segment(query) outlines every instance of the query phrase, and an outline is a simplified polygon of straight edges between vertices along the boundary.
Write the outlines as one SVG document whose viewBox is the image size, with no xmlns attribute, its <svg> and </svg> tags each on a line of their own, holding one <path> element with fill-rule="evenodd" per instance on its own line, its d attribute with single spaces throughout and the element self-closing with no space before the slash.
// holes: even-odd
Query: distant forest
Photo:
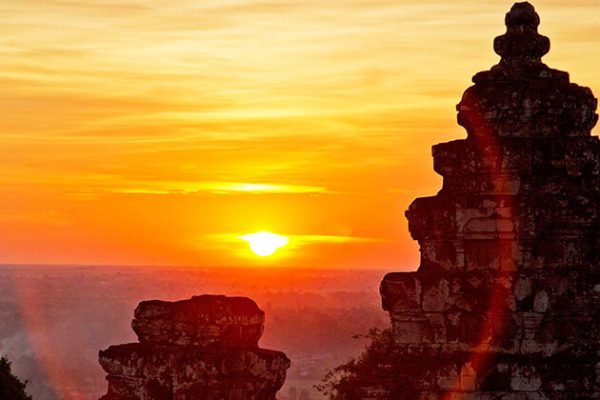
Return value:
<svg viewBox="0 0 600 400">
<path fill-rule="evenodd" d="M 27 383 L 27 390 L 35 400 L 60 400 L 66 397 L 98 398 L 107 391 L 104 374 L 97 361 L 98 351 L 114 344 L 137 341 L 129 325 L 138 301 L 150 299 L 176 300 L 204 293 L 250 296 L 266 313 L 265 331 L 259 346 L 285 352 L 292 361 L 285 384 L 278 395 L 281 400 L 319 400 L 325 397 L 315 389 L 329 370 L 348 361 L 349 357 L 359 354 L 367 343 L 365 339 L 352 339 L 357 334 L 365 334 L 373 327 L 383 327 L 389 325 L 387 316 L 381 309 L 378 287 L 385 271 L 349 271 L 307 270 L 255 271 L 244 269 L 174 269 L 167 272 L 155 269 L 102 267 L 0 267 L 0 314 L 5 322 L 0 325 L 0 354 L 6 354 L 12 362 L 12 372 Z M 60 375 L 69 379 L 51 382 L 42 365 L 52 365 Z"/>
</svg>

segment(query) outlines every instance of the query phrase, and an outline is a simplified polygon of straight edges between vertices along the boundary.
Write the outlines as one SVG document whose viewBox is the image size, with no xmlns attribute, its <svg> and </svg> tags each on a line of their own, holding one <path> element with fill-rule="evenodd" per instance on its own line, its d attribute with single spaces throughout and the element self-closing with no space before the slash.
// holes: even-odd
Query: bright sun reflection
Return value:
<svg viewBox="0 0 600 400">
<path fill-rule="evenodd" d="M 286 245 L 289 240 L 287 237 L 264 231 L 259 232 L 242 236 L 240 238 L 248 242 L 251 250 L 257 255 L 263 257 L 270 256 L 276 252 L 280 248 Z"/>
</svg>

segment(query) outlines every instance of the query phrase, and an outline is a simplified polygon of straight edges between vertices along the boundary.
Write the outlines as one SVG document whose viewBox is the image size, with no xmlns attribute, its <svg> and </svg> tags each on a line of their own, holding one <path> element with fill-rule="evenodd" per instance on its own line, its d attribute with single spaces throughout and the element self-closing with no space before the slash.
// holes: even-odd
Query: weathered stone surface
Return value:
<svg viewBox="0 0 600 400">
<path fill-rule="evenodd" d="M 248 298 L 203 295 L 193 297 L 188 300 L 170 302 L 155 300 L 141 302 L 135 310 L 132 327 L 141 343 L 206 346 L 219 345 L 234 347 L 256 347 L 262 334 L 264 319 L 264 312 L 258 308 L 255 302 Z"/>
<path fill-rule="evenodd" d="M 142 301 L 136 309 L 132 325 L 141 342 L 114 346 L 99 352 L 99 362 L 107 373 L 108 391 L 102 400 L 272 400 L 283 384 L 290 361 L 283 353 L 259 348 L 258 341 L 262 333 L 264 318 L 264 313 L 250 298 L 203 295 L 176 302 L 154 301 Z"/>
<path fill-rule="evenodd" d="M 540 61 L 550 48 L 549 39 L 536 33 L 540 20 L 530 3 L 516 3 L 506 16 L 507 32 L 493 42 L 501 61 L 489 71 L 476 74 L 457 108 L 459 123 L 467 129 L 468 138 L 433 146 L 434 170 L 444 177 L 443 187 L 436 196 L 415 199 L 406 213 L 412 237 L 420 243 L 421 263 L 417 272 L 388 274 L 381 283 L 382 306 L 390 313 L 395 341 L 407 370 L 396 377 L 406 389 L 405 399 L 600 399 L 600 190 L 600 140 L 590 133 L 598 118 L 596 111 L 597 102 L 589 89 L 570 83 L 568 73 L 551 69 Z M 391 398 L 380 390 L 377 399 Z"/>
<path fill-rule="evenodd" d="M 141 399 L 215 399 L 273 399 L 276 392 L 283 385 L 289 361 L 283 353 L 263 349 L 217 348 L 208 350 L 195 347 L 161 346 L 134 343 L 124 345 L 112 346 L 100 353 L 99 359 L 102 366 L 108 373 L 109 384 L 109 393 L 103 398 L 110 399 L 130 398 Z"/>
</svg>

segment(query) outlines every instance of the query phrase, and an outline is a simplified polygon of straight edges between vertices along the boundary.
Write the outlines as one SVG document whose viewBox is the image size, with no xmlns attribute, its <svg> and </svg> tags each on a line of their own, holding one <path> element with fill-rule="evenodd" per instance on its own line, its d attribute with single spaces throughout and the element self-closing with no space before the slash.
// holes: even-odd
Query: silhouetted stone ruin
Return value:
<svg viewBox="0 0 600 400">
<path fill-rule="evenodd" d="M 458 107 L 458 123 L 466 129 L 468 138 L 433 146 L 434 170 L 444 177 L 443 187 L 436 196 L 416 199 L 406 213 L 411 234 L 420 244 L 421 262 L 417 272 L 388 274 L 381 283 L 382 307 L 389 312 L 403 368 L 397 378 L 406 393 L 393 399 L 551 399 L 600 399 L 600 140 L 590 133 L 597 120 L 597 101 L 589 89 L 569 82 L 569 74 L 548 67 L 540 60 L 550 49 L 549 39 L 537 33 L 539 18 L 530 3 L 516 3 L 506 16 L 507 33 L 494 39 L 494 50 L 502 57 L 498 65 L 473 77 L 475 85 L 467 89 Z M 389 398 L 381 393 L 369 398 Z"/>
<path fill-rule="evenodd" d="M 141 302 L 136 309 L 132 326 L 138 337 L 139 342 L 114 346 L 99 352 L 99 362 L 107 374 L 108 392 L 101 400 L 274 400 L 276 393 L 283 385 L 290 362 L 284 353 L 259 348 L 258 343 L 263 331 L 264 313 L 250 298 L 203 295 L 176 302 L 170 302 L 154 300 Z"/>
</svg>

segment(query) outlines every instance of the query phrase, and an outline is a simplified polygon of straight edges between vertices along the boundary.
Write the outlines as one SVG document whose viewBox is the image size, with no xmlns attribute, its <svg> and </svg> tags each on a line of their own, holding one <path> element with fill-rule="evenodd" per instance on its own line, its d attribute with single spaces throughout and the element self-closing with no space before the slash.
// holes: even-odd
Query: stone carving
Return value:
<svg viewBox="0 0 600 400">
<path fill-rule="evenodd" d="M 420 244 L 421 262 L 417 272 L 388 274 L 381 283 L 382 306 L 390 314 L 395 342 L 406 370 L 398 378 L 406 389 L 403 399 L 600 399 L 600 140 L 590 133 L 597 120 L 597 101 L 590 90 L 570 82 L 568 73 L 551 69 L 541 62 L 541 57 L 549 51 L 550 41 L 538 33 L 539 17 L 528 2 L 515 4 L 506 16 L 507 33 L 494 39 L 494 50 L 502 57 L 498 65 L 473 77 L 474 86 L 467 89 L 457 107 L 459 124 L 467 130 L 468 138 L 433 146 L 434 170 L 444 177 L 443 187 L 436 196 L 416 199 L 406 212 L 411 235 Z"/>
<path fill-rule="evenodd" d="M 107 374 L 108 392 L 101 400 L 274 400 L 276 393 L 283 385 L 290 362 L 284 353 L 259 348 L 258 343 L 263 331 L 264 313 L 250 298 L 203 295 L 186 300 L 171 302 L 153 300 L 141 302 L 136 309 L 132 326 L 140 342 L 113 346 L 99 352 L 99 362 Z"/>
</svg>

